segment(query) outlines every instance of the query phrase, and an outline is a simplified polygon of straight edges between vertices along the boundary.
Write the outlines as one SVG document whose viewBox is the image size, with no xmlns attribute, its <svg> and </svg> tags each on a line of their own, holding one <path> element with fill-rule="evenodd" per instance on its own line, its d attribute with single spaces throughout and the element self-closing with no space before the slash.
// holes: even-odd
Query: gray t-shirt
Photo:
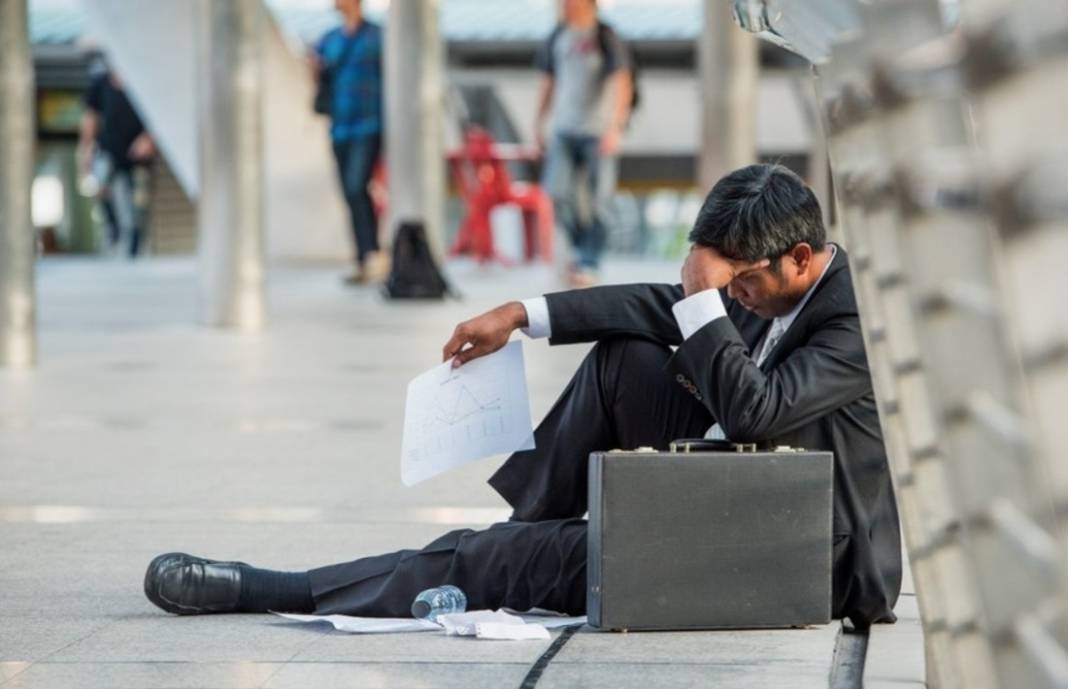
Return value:
<svg viewBox="0 0 1068 689">
<path fill-rule="evenodd" d="M 606 86 L 610 76 L 620 69 L 629 68 L 629 59 L 626 47 L 613 30 L 604 25 L 580 31 L 565 25 L 555 30 L 539 52 L 535 66 L 554 78 L 550 124 L 551 132 L 600 136 L 607 126 L 610 105 L 606 102 L 609 90 Z"/>
</svg>

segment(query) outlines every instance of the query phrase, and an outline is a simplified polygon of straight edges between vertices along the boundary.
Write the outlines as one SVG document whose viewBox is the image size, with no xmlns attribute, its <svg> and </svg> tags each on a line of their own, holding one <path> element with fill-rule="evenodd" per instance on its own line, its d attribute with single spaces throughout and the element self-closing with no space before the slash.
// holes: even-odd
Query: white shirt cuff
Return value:
<svg viewBox="0 0 1068 689">
<path fill-rule="evenodd" d="M 551 325 L 546 297 L 538 297 L 536 298 L 526 299 L 521 302 L 527 312 L 528 326 L 521 329 L 524 334 L 532 338 L 536 338 L 551 337 Z"/>
<path fill-rule="evenodd" d="M 708 289 L 692 295 L 674 304 L 672 310 L 677 323 L 684 340 L 712 321 L 727 315 L 718 290 L 714 289 Z"/>
</svg>

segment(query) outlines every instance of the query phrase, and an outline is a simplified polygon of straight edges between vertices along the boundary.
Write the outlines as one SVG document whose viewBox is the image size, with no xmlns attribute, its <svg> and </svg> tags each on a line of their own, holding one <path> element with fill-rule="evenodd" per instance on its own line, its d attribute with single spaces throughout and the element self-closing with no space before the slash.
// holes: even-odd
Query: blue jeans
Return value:
<svg viewBox="0 0 1068 689">
<path fill-rule="evenodd" d="M 613 156 L 605 157 L 600 155 L 598 137 L 557 132 L 553 134 L 548 146 L 542 184 L 553 201 L 555 216 L 568 233 L 575 251 L 577 264 L 580 268 L 597 269 L 605 246 L 607 230 L 612 218 L 610 206 L 615 190 L 619 159 Z"/>
<path fill-rule="evenodd" d="M 114 247 L 127 237 L 129 244 L 128 255 L 132 258 L 138 255 L 141 246 L 149 189 L 149 172 L 147 166 L 140 165 L 118 168 L 114 166 L 113 158 L 106 151 L 97 151 L 93 161 L 93 173 L 102 183 L 102 193 L 100 197 L 107 221 L 108 245 Z"/>
<path fill-rule="evenodd" d="M 339 178 L 344 196 L 349 209 L 357 261 L 362 264 L 368 253 L 379 251 L 377 220 L 368 187 L 381 148 L 381 136 L 376 134 L 333 142 L 333 149 L 338 168 Z"/>
</svg>

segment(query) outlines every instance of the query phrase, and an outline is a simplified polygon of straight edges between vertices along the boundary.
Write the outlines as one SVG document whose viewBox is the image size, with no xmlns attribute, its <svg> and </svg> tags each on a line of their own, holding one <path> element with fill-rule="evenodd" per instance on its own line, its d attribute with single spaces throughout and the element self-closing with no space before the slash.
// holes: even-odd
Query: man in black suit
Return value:
<svg viewBox="0 0 1068 689">
<path fill-rule="evenodd" d="M 845 251 L 826 242 L 818 200 L 797 176 L 781 166 L 752 165 L 720 179 L 705 200 L 690 236 L 693 246 L 682 268 L 682 285 L 621 285 L 571 291 L 504 305 L 459 325 L 442 353 L 457 366 L 501 348 L 517 327 L 556 343 L 597 342 L 535 434 L 536 449 L 513 454 L 489 481 L 514 509 L 512 520 L 480 531 L 451 531 L 420 550 L 406 550 L 296 573 L 277 572 L 174 553 L 158 556 L 146 572 L 145 593 L 159 607 L 178 614 L 278 610 L 404 617 L 418 591 L 450 582 L 467 592 L 471 608 L 547 608 L 578 615 L 585 611 L 587 460 L 590 451 L 643 446 L 666 447 L 674 438 L 707 435 L 741 442 L 832 450 L 835 458 L 833 614 L 861 625 L 891 620 L 902 577 L 898 518 Z"/>
</svg>

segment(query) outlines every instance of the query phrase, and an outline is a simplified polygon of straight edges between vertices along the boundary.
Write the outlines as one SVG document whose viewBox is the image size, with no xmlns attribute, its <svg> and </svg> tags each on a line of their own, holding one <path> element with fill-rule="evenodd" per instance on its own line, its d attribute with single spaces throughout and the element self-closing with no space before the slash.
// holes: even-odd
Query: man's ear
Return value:
<svg viewBox="0 0 1068 689">
<path fill-rule="evenodd" d="M 814 252 L 810 244 L 806 242 L 799 242 L 790 249 L 790 254 L 797 265 L 798 273 L 804 273 L 811 264 Z"/>
</svg>

